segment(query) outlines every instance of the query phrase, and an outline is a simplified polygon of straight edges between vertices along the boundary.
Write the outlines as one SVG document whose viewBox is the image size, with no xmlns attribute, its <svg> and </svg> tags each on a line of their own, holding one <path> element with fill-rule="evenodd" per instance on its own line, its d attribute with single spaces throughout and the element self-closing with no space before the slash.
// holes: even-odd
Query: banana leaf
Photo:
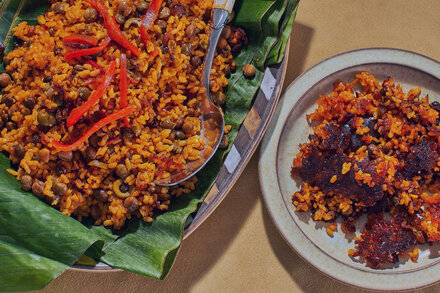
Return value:
<svg viewBox="0 0 440 293">
<path fill-rule="evenodd" d="M 102 226 L 94 226 L 86 221 L 81 223 L 70 217 L 65 216 L 31 194 L 20 189 L 20 184 L 5 170 L 11 168 L 9 160 L 4 154 L 0 154 L 0 291 L 39 290 L 84 255 L 118 268 L 157 279 L 165 278 L 177 255 L 185 227 L 213 184 L 221 168 L 223 160 L 229 149 L 219 151 L 198 175 L 199 182 L 196 189 L 193 193 L 175 199 L 167 212 L 157 215 L 152 223 L 135 220 L 127 224 L 125 229 L 118 231 L 107 229 Z M 228 135 L 231 146 L 246 115 L 262 80 L 267 62 L 276 63 L 280 62 L 296 11 L 299 0 L 240 0 L 236 2 L 234 24 L 244 28 L 248 34 L 249 44 L 235 59 L 237 66 L 236 72 L 231 75 L 225 111 L 225 122 L 233 127 Z M 7 51 L 14 45 L 10 29 L 22 21 L 34 24 L 38 15 L 44 14 L 49 5 L 47 1 L 39 0 L 4 0 L 0 7 L 0 41 L 4 41 Z M 256 68 L 255 78 L 248 79 L 243 76 L 242 67 L 246 64 L 253 64 Z"/>
</svg>

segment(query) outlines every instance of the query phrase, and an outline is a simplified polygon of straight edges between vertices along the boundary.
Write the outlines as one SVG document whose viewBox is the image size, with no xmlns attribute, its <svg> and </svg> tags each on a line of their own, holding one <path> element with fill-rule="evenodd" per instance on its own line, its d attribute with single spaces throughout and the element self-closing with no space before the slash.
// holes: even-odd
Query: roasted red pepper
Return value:
<svg viewBox="0 0 440 293">
<path fill-rule="evenodd" d="M 101 71 L 104 71 L 104 69 L 94 61 L 92 60 L 87 60 L 86 63 L 90 64 L 92 67 L 97 69 Z"/>
<path fill-rule="evenodd" d="M 87 35 L 77 34 L 73 34 L 63 38 L 63 42 L 68 43 L 76 43 L 85 44 L 93 46 L 96 46 L 99 40 L 96 37 Z"/>
<path fill-rule="evenodd" d="M 122 109 L 126 107 L 127 105 L 127 98 L 128 84 L 127 86 L 128 80 L 127 59 L 125 54 L 121 54 L 120 71 L 120 83 L 119 87 L 120 93 L 120 108 Z M 125 127 L 129 127 L 128 121 L 127 118 L 124 118 L 124 123 Z"/>
<path fill-rule="evenodd" d="M 106 125 L 116 120 L 127 117 L 130 114 L 135 110 L 133 107 L 127 107 L 118 111 L 100 120 L 91 127 L 85 134 L 72 144 L 66 145 L 58 141 L 52 141 L 54 148 L 60 151 L 73 151 L 77 149 L 91 136 L 100 129 Z"/>
<path fill-rule="evenodd" d="M 72 110 L 68 118 L 66 123 L 67 127 L 69 127 L 75 124 L 90 108 L 94 106 L 103 95 L 110 84 L 113 78 L 115 71 L 116 65 L 116 61 L 112 61 L 108 69 L 105 73 L 105 75 L 99 86 L 90 96 L 86 102 Z"/>
<path fill-rule="evenodd" d="M 130 42 L 124 35 L 120 29 L 114 18 L 108 11 L 106 6 L 97 0 L 86 0 L 91 6 L 97 10 L 99 14 L 103 17 L 105 26 L 109 36 L 114 41 L 126 49 L 130 51 L 137 57 L 139 57 L 140 53 L 138 48 Z"/>
<path fill-rule="evenodd" d="M 146 47 L 147 47 L 147 43 L 150 39 L 148 32 L 150 28 L 151 28 L 158 16 L 160 8 L 161 8 L 162 0 L 152 0 L 148 9 L 145 15 L 142 20 L 140 28 L 140 31 L 141 37 Z"/>
<path fill-rule="evenodd" d="M 65 55 L 65 59 L 68 60 L 73 58 L 78 57 L 96 54 L 102 51 L 107 47 L 111 40 L 109 37 L 106 37 L 101 45 L 97 47 L 86 49 L 79 50 L 68 53 Z"/>
</svg>

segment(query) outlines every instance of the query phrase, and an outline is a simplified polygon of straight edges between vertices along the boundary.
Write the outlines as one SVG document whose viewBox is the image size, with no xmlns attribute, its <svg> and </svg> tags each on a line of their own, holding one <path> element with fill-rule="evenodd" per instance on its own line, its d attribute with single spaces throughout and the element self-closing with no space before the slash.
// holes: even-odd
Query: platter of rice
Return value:
<svg viewBox="0 0 440 293">
<path fill-rule="evenodd" d="M 439 74 L 440 66 L 437 61 L 415 53 L 395 49 L 373 48 L 343 53 L 323 61 L 302 74 L 290 87 L 278 107 L 279 119 L 270 124 L 271 135 L 265 135 L 259 165 L 260 180 L 265 200 L 271 215 L 282 235 L 295 251 L 319 270 L 336 279 L 361 288 L 377 290 L 405 290 L 428 286 L 440 280 L 437 273 L 440 264 L 438 235 L 436 175 L 438 171 L 437 136 L 435 130 L 438 126 L 438 104 L 440 92 Z"/>
<path fill-rule="evenodd" d="M 6 73 L 2 75 L 4 84 L 2 95 L 3 130 L 0 150 L 9 152 L 12 163 L 20 166 L 17 171 L 9 170 L 20 180 L 23 190 L 31 191 L 68 216 L 75 215 L 78 220 L 91 216 L 95 224 L 120 229 L 131 217 L 141 217 L 145 222 L 152 221 L 153 210 L 167 210 L 171 197 L 194 191 L 196 177 L 173 189 L 158 186 L 154 182 L 184 168 L 186 164 L 198 160 L 204 143 L 200 136 L 199 112 L 202 62 L 209 34 L 209 26 L 205 15 L 210 6 L 204 2 L 189 5 L 194 11 L 181 4 L 161 8 L 158 13 L 158 24 L 153 26 L 145 43 L 139 37 L 139 15 L 147 10 L 141 5 L 125 1 L 107 2 L 110 7 L 101 7 L 97 1 L 76 1 L 71 4 L 56 2 L 45 15 L 39 17 L 37 27 L 23 22 L 14 28 L 14 36 L 22 42 L 15 49 L 4 56 Z M 232 58 L 231 42 L 218 47 L 226 52 L 217 55 L 210 84 L 212 95 L 219 106 L 225 104 L 225 96 L 222 91 L 228 84 L 227 77 L 236 66 Z M 245 31 L 228 26 L 224 39 L 234 43 L 236 54 L 247 41 Z M 125 39 L 111 38 L 118 46 L 110 43 L 111 29 L 105 18 L 106 13 L 114 14 L 117 21 L 124 24 Z M 155 34 L 162 35 L 166 40 L 156 37 Z M 228 146 L 225 138 L 222 148 Z M 125 44 L 130 50 L 123 50 Z"/>
<path fill-rule="evenodd" d="M 277 103 L 285 71 L 287 43 L 298 1 L 282 1 L 266 2 L 255 8 L 250 1 L 240 2 L 222 33 L 215 55 L 208 90 L 202 86 L 203 63 L 211 28 L 213 1 L 184 0 L 172 1 L 117 0 L 113 1 L 89 0 L 70 1 L 11 0 L 3 2 L 0 10 L 4 42 L 0 48 L 3 60 L 0 81 L 2 91 L 0 100 L 1 132 L 0 140 L 3 188 L 0 192 L 0 221 L 6 239 L 2 263 L 13 265 L 27 274 L 39 274 L 37 278 L 24 285 L 14 281 L 19 275 L 1 276 L 0 280 L 5 287 L 23 290 L 41 287 L 80 258 L 78 268 L 119 268 L 156 278 L 164 278 L 172 265 L 182 238 L 196 229 L 219 204 L 243 170 L 263 135 Z M 224 113 L 226 125 L 219 149 L 204 169 L 197 175 L 175 186 L 170 187 L 157 184 L 199 161 L 207 144 L 201 135 L 200 105 L 206 90 L 210 92 L 211 99 Z M 25 219 L 18 217 L 19 213 L 28 215 L 35 227 L 28 233 L 21 233 Z M 41 268 L 37 270 L 32 261 L 18 260 L 17 255 L 27 259 L 39 254 Z M 251 10 L 258 18 L 250 21 L 244 10 Z M 265 30 L 261 23 L 270 21 L 275 30 Z M 67 246 L 54 255 L 52 247 Z M 253 26 L 251 22 L 260 23 L 261 32 Z"/>
</svg>

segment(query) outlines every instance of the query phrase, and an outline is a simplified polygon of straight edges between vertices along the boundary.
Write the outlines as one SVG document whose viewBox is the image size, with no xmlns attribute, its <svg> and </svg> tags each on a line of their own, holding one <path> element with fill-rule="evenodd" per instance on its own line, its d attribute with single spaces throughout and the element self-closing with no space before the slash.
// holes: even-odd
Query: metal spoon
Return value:
<svg viewBox="0 0 440 293">
<path fill-rule="evenodd" d="M 231 15 L 235 0 L 214 0 L 213 24 L 204 63 L 204 69 L 202 79 L 202 84 L 204 88 L 200 89 L 205 92 L 200 107 L 201 116 L 199 117 L 201 121 L 201 130 L 200 135 L 205 143 L 204 149 L 200 153 L 200 159 L 193 161 L 187 163 L 185 169 L 176 173 L 171 173 L 169 177 L 153 181 L 155 184 L 163 186 L 171 186 L 176 185 L 186 180 L 201 170 L 214 154 L 218 147 L 223 136 L 225 124 L 223 115 L 219 108 L 213 103 L 210 97 L 209 90 L 210 73 L 218 42 L 224 27 Z"/>
</svg>

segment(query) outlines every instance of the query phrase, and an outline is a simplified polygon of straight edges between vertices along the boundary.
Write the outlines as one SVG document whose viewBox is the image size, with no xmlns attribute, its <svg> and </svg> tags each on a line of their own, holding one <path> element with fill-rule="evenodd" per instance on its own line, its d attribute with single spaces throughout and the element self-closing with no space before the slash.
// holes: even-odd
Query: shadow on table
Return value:
<svg viewBox="0 0 440 293">
<path fill-rule="evenodd" d="M 185 293 L 191 291 L 195 283 L 201 279 L 222 256 L 229 246 L 255 206 L 260 189 L 258 183 L 251 186 L 239 182 L 249 176 L 257 167 L 258 160 L 252 160 L 239 180 L 220 206 L 216 210 L 199 228 L 184 241 L 174 264 L 165 282 L 154 280 L 126 272 L 108 272 L 104 273 L 96 272 L 67 271 L 51 283 L 39 293 L 57 292 L 69 293 L 86 292 L 174 292 Z M 89 286 L 85 289 L 84 285 Z"/>
<path fill-rule="evenodd" d="M 333 292 L 355 293 L 366 292 L 373 292 L 355 288 L 344 284 L 329 277 L 320 272 L 305 261 L 293 251 L 280 235 L 265 207 L 263 205 L 262 212 L 265 229 L 270 243 L 275 255 L 297 285 L 300 286 L 304 292 L 324 293 Z M 438 284 L 427 288 L 418 290 L 417 292 L 429 293 L 440 292 L 440 284 Z"/>
<path fill-rule="evenodd" d="M 318 293 L 323 292 L 339 292 L 350 293 L 367 292 L 343 284 L 324 275 L 307 263 L 292 250 L 280 235 L 265 207 L 264 206 L 262 211 L 266 233 L 272 248 L 279 261 L 294 281 L 305 292 L 314 292 Z"/>
<path fill-rule="evenodd" d="M 299 22 L 295 22 L 292 29 L 291 42 L 289 56 L 289 60 L 285 80 L 283 86 L 283 91 L 293 82 L 295 78 L 299 76 L 307 68 L 304 68 L 305 64 L 306 57 L 309 51 L 309 48 L 314 34 L 314 30 L 310 27 Z"/>
<path fill-rule="evenodd" d="M 251 170 L 257 169 L 258 160 L 251 160 L 249 164 L 234 187 L 217 209 L 201 226 L 182 243 L 181 254 L 183 258 L 178 258 L 167 279 L 168 284 L 176 282 L 180 284 L 177 292 L 187 292 L 191 291 L 191 287 L 205 275 L 216 262 L 220 259 L 242 227 L 256 203 L 257 195 L 260 193 L 258 184 L 253 185 L 243 184 L 244 178 L 250 176 Z M 185 271 L 189 272 L 183 276 L 178 275 Z M 188 288 L 182 288 L 181 284 L 185 284 Z M 197 250 L 193 249 L 194 245 L 199 248 Z M 186 281 L 179 280 L 184 277 Z"/>
</svg>

